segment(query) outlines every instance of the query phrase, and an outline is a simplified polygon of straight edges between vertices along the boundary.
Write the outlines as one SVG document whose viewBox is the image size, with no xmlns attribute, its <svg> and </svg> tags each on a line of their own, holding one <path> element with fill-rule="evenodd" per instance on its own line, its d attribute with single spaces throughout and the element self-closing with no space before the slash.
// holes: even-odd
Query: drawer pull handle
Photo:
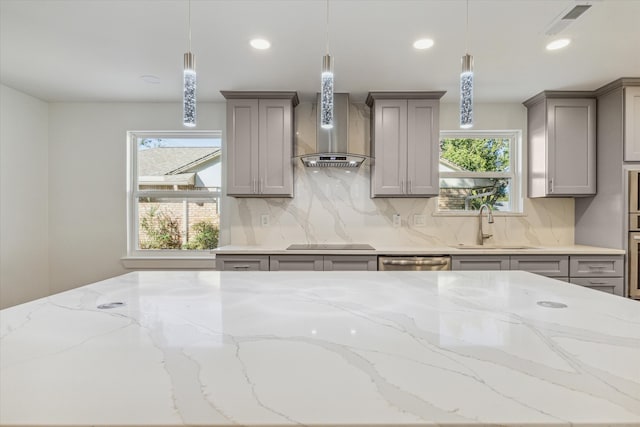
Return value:
<svg viewBox="0 0 640 427">
<path fill-rule="evenodd" d="M 251 267 L 248 265 L 236 265 L 232 267 L 235 269 L 247 269 Z"/>
<path fill-rule="evenodd" d="M 634 235 L 633 238 L 635 240 L 640 240 L 640 236 L 638 236 Z"/>
<path fill-rule="evenodd" d="M 590 281 L 588 282 L 592 285 L 607 285 L 614 286 L 612 285 L 611 285 L 607 282 Z"/>
<path fill-rule="evenodd" d="M 448 261 L 434 261 L 414 260 L 384 260 L 381 262 L 385 265 L 424 265 L 433 266 L 446 265 Z"/>
<path fill-rule="evenodd" d="M 600 265 L 590 265 L 587 267 L 591 270 L 602 270 L 606 268 L 606 266 Z"/>
</svg>

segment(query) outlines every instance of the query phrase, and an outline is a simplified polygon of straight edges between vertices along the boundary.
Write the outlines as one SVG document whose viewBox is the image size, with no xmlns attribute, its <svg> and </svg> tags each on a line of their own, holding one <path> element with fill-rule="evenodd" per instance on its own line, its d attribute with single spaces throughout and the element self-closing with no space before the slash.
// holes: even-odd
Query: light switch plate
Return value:
<svg viewBox="0 0 640 427">
<path fill-rule="evenodd" d="M 270 225 L 270 219 L 268 214 L 262 214 L 260 220 L 261 218 L 261 226 L 266 227 Z"/>
<path fill-rule="evenodd" d="M 401 215 L 399 214 L 393 214 L 392 219 L 392 223 L 394 227 L 400 227 L 401 225 Z"/>
<path fill-rule="evenodd" d="M 426 215 L 422 214 L 415 214 L 413 218 L 413 220 L 414 226 L 419 227 L 425 227 L 426 225 Z"/>
</svg>

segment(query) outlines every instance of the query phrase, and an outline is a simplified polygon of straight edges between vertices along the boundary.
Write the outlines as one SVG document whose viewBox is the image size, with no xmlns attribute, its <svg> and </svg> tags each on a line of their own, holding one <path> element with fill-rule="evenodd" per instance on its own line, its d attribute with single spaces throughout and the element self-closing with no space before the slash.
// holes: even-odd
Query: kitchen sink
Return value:
<svg viewBox="0 0 640 427">
<path fill-rule="evenodd" d="M 524 245 L 481 245 L 461 244 L 450 246 L 457 249 L 467 249 L 474 250 L 472 249 L 481 250 L 521 250 L 534 249 L 538 249 L 537 247 Z"/>
</svg>

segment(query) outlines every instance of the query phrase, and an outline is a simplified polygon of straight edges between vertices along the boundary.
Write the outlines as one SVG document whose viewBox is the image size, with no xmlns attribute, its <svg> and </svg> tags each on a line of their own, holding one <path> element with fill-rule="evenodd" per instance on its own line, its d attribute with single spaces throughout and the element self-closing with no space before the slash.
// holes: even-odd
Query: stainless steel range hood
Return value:
<svg viewBox="0 0 640 427">
<path fill-rule="evenodd" d="M 364 155 L 351 153 L 349 149 L 348 133 L 349 127 L 349 93 L 334 93 L 334 126 L 330 129 L 323 128 L 319 125 L 320 121 L 320 96 L 318 93 L 317 102 L 317 112 L 316 153 L 301 156 L 301 160 L 306 167 L 359 167 L 366 158 Z"/>
</svg>

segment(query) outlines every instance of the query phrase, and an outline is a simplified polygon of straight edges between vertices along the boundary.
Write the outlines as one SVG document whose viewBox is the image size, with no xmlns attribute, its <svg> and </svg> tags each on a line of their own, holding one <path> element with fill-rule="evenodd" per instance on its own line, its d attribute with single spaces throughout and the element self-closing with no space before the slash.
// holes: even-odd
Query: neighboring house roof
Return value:
<svg viewBox="0 0 640 427">
<path fill-rule="evenodd" d="M 204 147 L 158 147 L 138 151 L 138 176 L 152 176 L 175 175 L 181 174 L 199 165 L 220 155 L 220 148 Z"/>
<path fill-rule="evenodd" d="M 439 171 L 444 172 L 444 171 L 449 172 L 460 172 L 465 171 L 465 169 L 454 163 L 446 159 L 440 157 L 439 162 Z"/>
</svg>

